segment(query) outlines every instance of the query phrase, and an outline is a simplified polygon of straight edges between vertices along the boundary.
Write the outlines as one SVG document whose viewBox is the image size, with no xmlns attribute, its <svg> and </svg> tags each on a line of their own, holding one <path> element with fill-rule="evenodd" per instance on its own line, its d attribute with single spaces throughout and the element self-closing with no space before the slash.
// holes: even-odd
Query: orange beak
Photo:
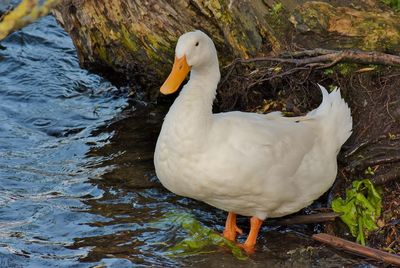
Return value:
<svg viewBox="0 0 400 268">
<path fill-rule="evenodd" d="M 179 59 L 175 57 L 175 60 L 170 74 L 167 79 L 161 87 L 160 90 L 161 93 L 167 95 L 167 94 L 171 94 L 178 90 L 179 87 L 182 83 L 186 77 L 190 70 L 190 66 L 188 65 L 186 60 L 186 56 L 184 56 L 180 58 Z"/>
</svg>

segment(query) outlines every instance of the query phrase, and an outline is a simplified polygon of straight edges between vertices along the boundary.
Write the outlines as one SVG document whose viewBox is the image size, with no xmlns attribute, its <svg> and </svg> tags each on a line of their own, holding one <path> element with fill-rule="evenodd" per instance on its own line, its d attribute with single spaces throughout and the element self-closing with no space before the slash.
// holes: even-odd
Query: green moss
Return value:
<svg viewBox="0 0 400 268">
<path fill-rule="evenodd" d="M 281 2 L 276 2 L 271 8 L 267 14 L 266 19 L 270 27 L 265 31 L 268 36 L 271 43 L 275 48 L 280 49 L 282 41 L 287 39 L 287 33 L 291 31 L 290 14 L 285 8 Z M 273 33 L 273 35 L 270 34 Z"/>
<path fill-rule="evenodd" d="M 281 27 L 284 21 L 287 21 L 286 18 L 285 14 L 283 14 L 284 8 L 283 4 L 280 2 L 278 2 L 274 4 L 268 13 L 266 20 L 267 18 L 267 20 L 271 25 L 274 30 L 278 30 L 279 27 Z"/>
<path fill-rule="evenodd" d="M 381 2 L 387 5 L 393 9 L 394 11 L 399 12 L 400 12 L 400 0 L 381 0 Z"/>
<path fill-rule="evenodd" d="M 104 46 L 98 46 L 96 49 L 96 51 L 100 59 L 105 63 L 111 66 L 113 66 L 112 62 L 111 62 L 107 53 L 107 51 Z"/>
<path fill-rule="evenodd" d="M 171 56 L 171 51 L 173 51 L 173 45 L 165 41 L 159 35 L 152 33 L 146 32 L 143 40 L 139 40 L 136 36 L 131 34 L 129 30 L 122 26 L 120 36 L 120 40 L 121 44 L 125 47 L 131 52 L 138 56 L 138 54 L 151 60 L 146 60 L 152 65 L 156 65 L 170 63 L 173 59 Z M 154 68 L 155 71 L 162 74 L 166 71 L 162 68 Z M 134 29 L 133 32 L 145 32 L 145 29 Z"/>
<path fill-rule="evenodd" d="M 91 42 L 96 45 L 93 46 L 96 53 L 97 53 L 98 57 L 103 63 L 112 67 L 113 69 L 114 67 L 114 65 L 111 59 L 108 54 L 108 52 L 105 46 L 105 41 L 103 38 L 102 33 L 98 31 L 94 31 L 92 34 L 91 38 Z"/>
<path fill-rule="evenodd" d="M 138 51 L 138 47 L 136 43 L 132 40 L 132 36 L 131 35 L 125 27 L 125 26 L 122 25 L 121 27 L 121 31 L 122 35 L 120 36 L 122 44 L 130 51 L 132 52 L 136 52 Z"/>
<path fill-rule="evenodd" d="M 153 45 L 153 43 L 147 39 L 150 36 L 146 36 L 146 44 L 143 48 L 152 65 L 155 66 L 159 65 L 157 66 L 163 65 L 168 63 L 172 63 L 173 58 L 174 57 L 169 54 L 171 53 L 166 53 L 170 47 L 164 48 L 156 44 L 157 46 Z M 164 68 L 156 67 L 158 68 L 154 68 L 157 73 L 161 74 L 165 73 L 165 69 Z M 172 47 L 171 50 L 173 50 Z"/>
<path fill-rule="evenodd" d="M 252 29 L 255 27 L 250 27 L 246 21 L 242 19 L 239 23 L 235 23 L 235 18 L 233 18 L 231 13 L 227 7 L 229 3 L 225 1 L 221 0 L 209 0 L 206 6 L 210 9 L 214 17 L 218 19 L 219 23 L 223 26 L 226 37 L 229 43 L 238 51 L 244 56 L 248 55 L 249 50 L 255 50 L 255 49 L 248 35 L 249 31 L 245 31 L 248 29 Z M 231 27 L 231 25 L 238 25 L 242 27 Z M 243 19 L 245 16 L 243 14 Z"/>
<path fill-rule="evenodd" d="M 282 3 L 280 2 L 275 3 L 272 7 L 271 12 L 271 14 L 278 15 L 283 11 L 284 7 Z"/>
<path fill-rule="evenodd" d="M 323 71 L 325 75 L 330 76 L 328 75 L 333 75 L 334 73 L 333 69 L 331 68 L 327 68 L 329 69 L 326 69 Z"/>
<path fill-rule="evenodd" d="M 298 9 L 290 18 L 291 21 L 299 31 L 308 32 L 314 32 L 323 36 L 330 34 L 338 35 L 339 46 L 345 48 L 356 48 L 369 51 L 373 50 L 384 51 L 399 51 L 400 36 L 399 17 L 392 14 L 383 14 L 370 11 L 362 11 L 351 8 L 335 7 L 327 3 L 315 2 L 308 2 Z"/>
<path fill-rule="evenodd" d="M 317 9 L 307 9 L 303 15 L 303 18 L 304 24 L 308 26 L 309 30 L 322 33 L 326 29 L 328 24 L 327 19 L 327 15 L 326 15 L 319 10 Z"/>
<path fill-rule="evenodd" d="M 346 76 L 347 76 L 354 72 L 357 68 L 357 64 L 347 63 L 340 63 L 335 66 L 335 70 L 337 70 L 341 75 Z"/>
<path fill-rule="evenodd" d="M 376 50 L 377 48 L 384 49 L 390 49 L 395 46 L 397 47 L 400 40 L 400 34 L 398 30 L 388 26 L 384 19 L 376 18 L 369 18 L 362 21 L 358 26 L 358 31 L 360 36 L 365 36 L 360 44 L 361 48 L 368 50 Z"/>
<path fill-rule="evenodd" d="M 233 20 L 232 16 L 230 16 L 229 12 L 228 12 L 222 7 L 226 6 L 226 5 L 225 1 L 217 0 L 212 0 L 208 1 L 208 8 L 213 11 L 214 16 L 225 24 L 229 24 L 233 22 Z"/>
<path fill-rule="evenodd" d="M 153 35 L 149 33 L 148 33 L 145 38 L 146 38 L 146 42 L 145 49 L 146 53 L 149 57 L 149 58 L 161 61 L 163 61 L 163 54 L 164 56 L 163 46 L 160 45 L 162 41 L 160 39 L 162 38 L 155 34 Z M 168 45 L 168 48 L 170 48 L 170 45 Z"/>
</svg>

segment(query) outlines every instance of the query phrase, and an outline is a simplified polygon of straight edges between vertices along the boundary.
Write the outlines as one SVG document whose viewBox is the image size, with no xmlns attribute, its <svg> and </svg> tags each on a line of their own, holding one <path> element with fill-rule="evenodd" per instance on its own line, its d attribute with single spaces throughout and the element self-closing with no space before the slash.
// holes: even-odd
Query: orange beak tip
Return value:
<svg viewBox="0 0 400 268">
<path fill-rule="evenodd" d="M 175 90 L 169 86 L 164 84 L 163 84 L 160 89 L 160 92 L 165 95 L 168 95 L 173 93 L 174 91 L 175 93 Z"/>
<path fill-rule="evenodd" d="M 172 70 L 170 74 L 162 86 L 161 85 L 160 91 L 161 93 L 166 95 L 171 94 L 178 90 L 179 87 L 185 79 L 190 70 L 190 66 L 188 64 L 186 60 L 186 56 L 184 56 L 180 58 L 175 58 L 175 59 Z"/>
</svg>

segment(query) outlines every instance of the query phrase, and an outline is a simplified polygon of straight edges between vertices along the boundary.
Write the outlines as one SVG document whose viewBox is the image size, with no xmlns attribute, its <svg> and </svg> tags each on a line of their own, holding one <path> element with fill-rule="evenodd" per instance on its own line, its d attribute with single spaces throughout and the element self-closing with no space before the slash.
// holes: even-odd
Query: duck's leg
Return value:
<svg viewBox="0 0 400 268">
<path fill-rule="evenodd" d="M 250 219 L 250 222 L 251 228 L 248 236 L 244 244 L 240 245 L 246 252 L 246 253 L 250 254 L 254 253 L 255 249 L 256 242 L 259 231 L 263 221 L 258 218 L 254 216 Z"/>
<path fill-rule="evenodd" d="M 229 212 L 226 222 L 225 227 L 223 234 L 223 236 L 227 239 L 231 241 L 236 241 L 236 237 L 237 233 L 242 234 L 243 234 L 243 232 L 236 224 L 236 214 L 232 212 Z"/>
</svg>

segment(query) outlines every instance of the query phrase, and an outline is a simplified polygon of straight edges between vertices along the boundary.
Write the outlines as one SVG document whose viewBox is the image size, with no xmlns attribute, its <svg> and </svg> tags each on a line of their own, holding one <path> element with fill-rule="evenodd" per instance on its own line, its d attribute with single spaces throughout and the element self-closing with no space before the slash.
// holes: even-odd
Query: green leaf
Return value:
<svg viewBox="0 0 400 268">
<path fill-rule="evenodd" d="M 335 212 L 342 213 L 341 219 L 349 228 L 352 235 L 355 236 L 357 235 L 357 214 L 356 207 L 354 204 L 354 199 L 347 202 L 343 200 L 340 197 L 332 201 L 332 208 Z"/>
<path fill-rule="evenodd" d="M 363 245 L 365 245 L 365 239 L 363 227 L 363 223 L 361 217 L 358 220 L 358 232 L 357 236 L 356 241 L 357 242 Z"/>
<path fill-rule="evenodd" d="M 365 246 L 365 239 L 369 232 L 377 229 L 376 221 L 380 217 L 381 211 L 382 201 L 380 193 L 374 186 L 370 180 L 364 179 L 365 180 L 353 181 L 351 189 L 346 190 L 346 198 L 343 200 L 340 196 L 332 201 L 332 208 L 334 212 L 342 213 L 341 219 L 348 227 L 351 234 L 355 237 L 357 242 Z"/>
<path fill-rule="evenodd" d="M 240 260 L 246 260 L 248 257 L 236 244 L 226 239 L 220 234 L 204 226 L 191 215 L 183 213 L 167 213 L 163 218 L 156 222 L 154 226 L 156 227 L 166 223 L 180 226 L 184 229 L 188 236 L 183 240 L 176 244 L 168 248 L 167 253 L 171 257 L 188 256 L 211 253 L 216 251 L 216 248 L 220 247 L 229 249 L 236 258 Z"/>
</svg>

